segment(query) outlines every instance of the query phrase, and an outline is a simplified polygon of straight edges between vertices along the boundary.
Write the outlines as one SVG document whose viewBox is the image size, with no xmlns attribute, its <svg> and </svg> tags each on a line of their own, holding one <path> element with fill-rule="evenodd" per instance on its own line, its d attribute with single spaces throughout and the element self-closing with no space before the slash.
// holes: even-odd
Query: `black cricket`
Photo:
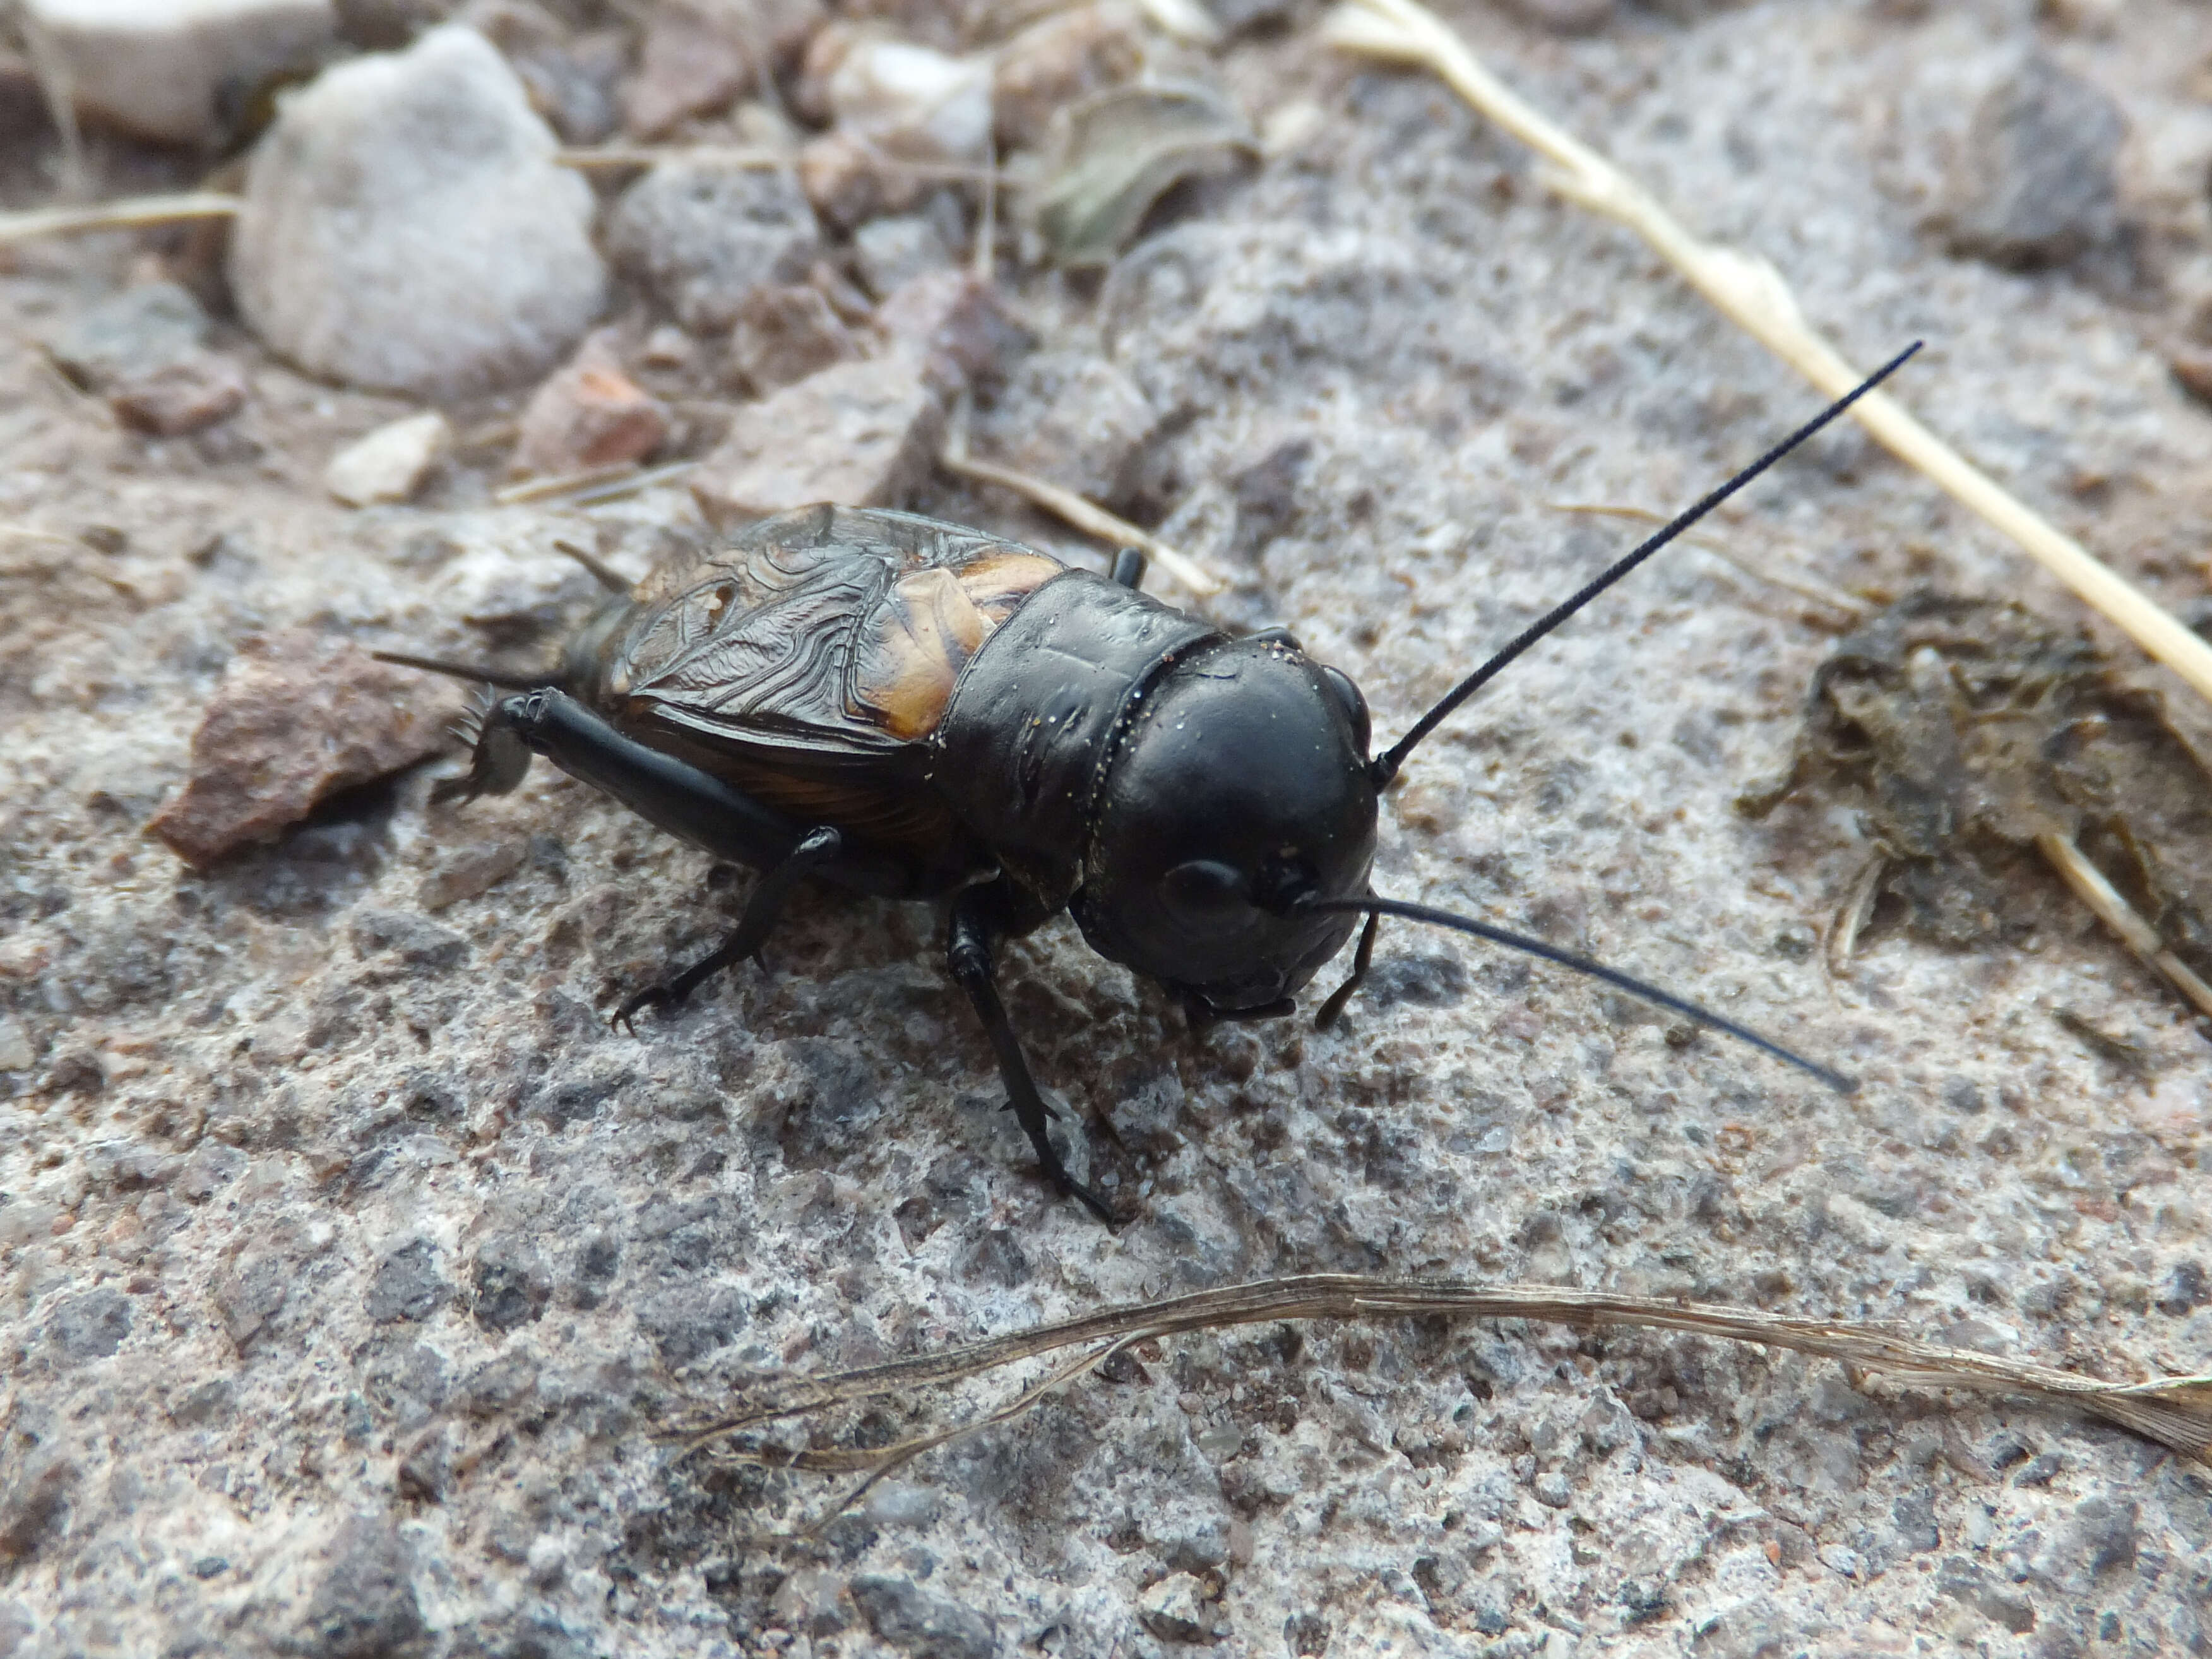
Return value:
<svg viewBox="0 0 2212 1659">
<path fill-rule="evenodd" d="M 1379 796 L 1426 735 L 1522 652 L 1831 422 L 1910 358 L 1917 344 L 1534 623 L 1448 694 L 1389 749 L 1370 757 L 1368 708 L 1347 675 L 1312 660 L 1285 629 L 1236 636 L 1139 592 L 1145 562 L 1124 550 L 1103 576 L 1002 539 L 908 514 L 819 506 L 781 514 L 666 565 L 635 586 L 579 553 L 615 596 L 573 636 L 558 671 L 528 677 L 393 653 L 384 659 L 507 689 L 482 714 L 468 775 L 439 786 L 437 800 L 512 791 L 538 754 L 680 838 L 762 872 L 733 933 L 706 959 L 623 1001 L 614 1019 L 679 1005 L 714 973 L 760 951 L 796 883 L 808 877 L 884 899 L 949 899 L 948 967 L 977 1012 L 1013 1109 L 1049 1178 L 1109 1222 L 1106 1202 L 1070 1176 L 1047 1133 L 1050 1115 L 997 991 L 993 947 L 1067 908 L 1093 950 L 1162 983 L 1195 1024 L 1279 1017 L 1365 919 L 1350 975 L 1317 1012 L 1329 1024 L 1369 970 L 1380 917 L 1392 915 L 1448 927 L 1559 963 L 1734 1036 L 1847 1091 L 1851 1081 L 1729 1019 L 1591 960 L 1475 920 L 1370 891 Z"/>
</svg>

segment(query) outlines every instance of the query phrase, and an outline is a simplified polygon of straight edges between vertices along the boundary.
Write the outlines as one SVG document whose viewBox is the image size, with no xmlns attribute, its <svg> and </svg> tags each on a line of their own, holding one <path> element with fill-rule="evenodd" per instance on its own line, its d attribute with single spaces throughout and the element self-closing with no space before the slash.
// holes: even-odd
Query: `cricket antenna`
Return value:
<svg viewBox="0 0 2212 1659">
<path fill-rule="evenodd" d="M 1520 655 L 1794 450 L 1805 443 L 1903 366 L 1924 343 L 1917 341 L 1846 395 L 1677 517 L 1560 605 L 1527 628 L 1431 708 L 1392 748 L 1369 762 L 1370 775 L 1378 790 L 1395 778 L 1409 754 L 1434 729 Z"/>
<path fill-rule="evenodd" d="M 550 675 L 524 676 L 471 665 L 392 652 L 378 651 L 370 653 L 377 660 L 512 690 L 527 691 L 556 687 L 559 683 L 556 678 Z"/>
<path fill-rule="evenodd" d="M 1839 1093 L 1852 1094 L 1859 1086 L 1855 1079 L 1801 1055 L 1746 1026 L 1608 966 L 1537 939 L 1427 905 L 1371 896 L 1333 901 L 1310 897 L 1297 901 L 1292 908 L 1304 913 L 1365 914 L 1371 918 L 1386 915 L 1451 929 L 1564 966 L 1748 1044 L 1813 1076 Z"/>
</svg>

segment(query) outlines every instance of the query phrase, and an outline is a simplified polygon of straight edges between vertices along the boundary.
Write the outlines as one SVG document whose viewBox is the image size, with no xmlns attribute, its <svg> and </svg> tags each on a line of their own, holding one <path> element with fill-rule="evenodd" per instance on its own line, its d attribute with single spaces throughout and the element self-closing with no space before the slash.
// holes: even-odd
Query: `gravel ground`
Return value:
<svg viewBox="0 0 2212 1659">
<path fill-rule="evenodd" d="M 1419 755 L 1385 807 L 1376 886 L 1533 929 L 1699 998 L 1865 1078 L 1851 1099 L 1553 972 L 1399 926 L 1346 1021 L 1184 1032 L 1179 1014 L 1057 922 L 1007 951 L 1012 1009 L 1131 1223 L 1111 1235 L 1036 1180 L 924 909 L 807 896 L 768 954 L 674 1018 L 608 1030 L 619 994 L 718 936 L 747 885 L 547 770 L 457 817 L 425 804 L 435 767 L 347 793 L 280 843 L 193 874 L 147 832 L 234 653 L 298 628 L 377 646 L 540 653 L 591 585 L 551 550 L 577 516 L 489 503 L 494 466 L 468 438 L 515 403 L 454 405 L 459 458 L 418 504 L 343 510 L 321 490 L 331 453 L 416 404 L 306 380 L 222 322 L 213 347 L 247 370 L 246 407 L 195 437 L 141 436 L 59 378 L 36 343 L 148 267 L 137 244 L 95 240 L 21 248 L 0 270 L 0 1654 L 1149 1654 L 1199 1644 L 1260 1655 L 2200 1652 L 2212 1632 L 2204 1477 L 2117 1431 L 1848 1380 L 1836 1367 L 1692 1339 L 1511 1326 L 1289 1327 L 1180 1340 L 904 1473 L 800 1552 L 745 1541 L 813 1515 L 834 1482 L 678 1462 L 653 1426 L 744 1370 L 823 1370 L 1137 1297 L 1299 1269 L 1526 1279 L 1859 1317 L 2113 1376 L 2202 1369 L 2211 1349 L 2204 1039 L 2166 988 L 2039 878 L 2021 880 L 2024 939 L 1960 953 L 1875 927 L 1845 978 L 1825 974 L 1819 941 L 1866 852 L 1851 813 L 1804 801 L 1753 824 L 1731 803 L 1783 768 L 1835 620 L 1695 547 L 1677 550 L 1520 665 Z M 1223 618 L 1284 623 L 1363 684 L 1388 735 L 1630 533 L 1558 504 L 1680 505 L 1811 412 L 1817 400 L 1619 233 L 1547 197 L 1528 161 L 1427 80 L 1330 58 L 1304 13 L 1220 60 L 1249 107 L 1310 100 L 1322 119 L 1294 150 L 1179 198 L 1102 278 L 1008 274 L 1006 303 L 1043 348 L 1117 366 L 1158 417 L 1119 475 L 1116 500 L 1231 573 Z M 1927 338 L 1902 392 L 1929 422 L 2185 615 L 2201 598 L 2212 501 L 2212 421 L 2167 372 L 2212 282 L 2202 8 L 1805 3 L 1626 8 L 1585 39 L 1468 8 L 1452 18 L 1516 85 L 1642 177 L 1701 230 L 1765 252 L 1857 361 Z M 1786 464 L 1717 537 L 1844 587 L 2012 595 L 2063 619 L 2072 601 L 1923 483 L 1845 431 Z M 1938 220 L 1977 100 L 2035 42 L 2125 112 L 2114 229 L 2038 271 L 1954 252 Z M 692 512 L 675 487 L 596 512 L 607 556 L 637 570 Z M 1009 496 L 938 480 L 908 504 L 1075 552 Z M 1013 374 L 985 429 L 1034 429 L 1065 375 Z"/>
</svg>

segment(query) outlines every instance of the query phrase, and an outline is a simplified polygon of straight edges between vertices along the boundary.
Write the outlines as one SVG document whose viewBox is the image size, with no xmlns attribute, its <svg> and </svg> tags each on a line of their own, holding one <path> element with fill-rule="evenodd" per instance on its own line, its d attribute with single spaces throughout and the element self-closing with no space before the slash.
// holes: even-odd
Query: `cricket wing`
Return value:
<svg viewBox="0 0 2212 1659">
<path fill-rule="evenodd" d="M 678 735 L 688 749 L 727 745 L 762 761 L 775 755 L 817 769 L 885 757 L 926 740 L 941 717 L 960 672 L 981 645 L 1029 594 L 1066 568 L 1048 554 L 908 514 L 815 507 L 763 521 L 726 547 L 684 560 L 645 584 L 633 623 L 611 665 L 607 690 L 620 724 Z"/>
</svg>

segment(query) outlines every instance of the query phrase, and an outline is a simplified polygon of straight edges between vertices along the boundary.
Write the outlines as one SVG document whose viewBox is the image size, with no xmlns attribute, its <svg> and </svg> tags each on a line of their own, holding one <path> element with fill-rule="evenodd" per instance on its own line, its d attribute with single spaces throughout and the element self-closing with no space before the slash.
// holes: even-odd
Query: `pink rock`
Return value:
<svg viewBox="0 0 2212 1659">
<path fill-rule="evenodd" d="M 557 476 L 641 459 L 653 451 L 665 438 L 670 426 L 665 407 L 627 377 L 610 335 L 603 331 L 588 337 L 574 359 L 540 386 L 524 413 L 514 465 L 518 471 L 543 476 Z"/>
<path fill-rule="evenodd" d="M 850 228 L 878 215 L 889 199 L 878 160 L 859 138 L 835 130 L 809 140 L 800 149 L 797 164 L 798 180 L 814 211 L 830 223 Z"/>
<path fill-rule="evenodd" d="M 886 356 L 836 365 L 738 410 L 724 442 L 702 462 L 690 485 L 702 510 L 718 525 L 731 525 L 822 501 L 858 506 L 896 506 L 927 474 L 941 440 L 944 410 L 924 362 L 914 353 L 895 352 Z"/>
<path fill-rule="evenodd" d="M 821 290 L 809 284 L 764 286 L 750 295 L 741 307 L 730 339 L 729 367 L 757 395 L 799 381 L 830 365 L 860 357 L 860 346 Z"/>
<path fill-rule="evenodd" d="M 1004 355 L 1018 331 L 1004 310 L 992 285 L 965 270 L 948 268 L 927 272 L 902 285 L 884 300 L 874 317 L 878 331 L 897 349 L 920 356 L 934 386 L 947 392 L 990 373 Z"/>
<path fill-rule="evenodd" d="M 718 110 L 757 83 L 776 63 L 799 51 L 824 19 L 821 0 L 765 0 L 765 3 L 715 5 L 709 0 L 680 0 L 653 9 L 641 48 L 638 72 L 622 89 L 625 126 L 635 137 L 659 138 L 686 118 Z"/>
<path fill-rule="evenodd" d="M 240 847 L 270 837 L 301 819 L 325 797 L 407 767 L 444 747 L 453 694 L 424 675 L 380 663 L 349 641 L 294 630 L 232 661 L 192 739 L 191 775 L 184 788 L 163 806 L 149 827 L 191 865 L 204 868 Z"/>
<path fill-rule="evenodd" d="M 115 386 L 109 395 L 110 406 L 121 425 L 158 436 L 179 436 L 198 431 L 226 419 L 243 405 L 249 392 L 245 372 L 229 358 L 203 349 Z"/>
</svg>

